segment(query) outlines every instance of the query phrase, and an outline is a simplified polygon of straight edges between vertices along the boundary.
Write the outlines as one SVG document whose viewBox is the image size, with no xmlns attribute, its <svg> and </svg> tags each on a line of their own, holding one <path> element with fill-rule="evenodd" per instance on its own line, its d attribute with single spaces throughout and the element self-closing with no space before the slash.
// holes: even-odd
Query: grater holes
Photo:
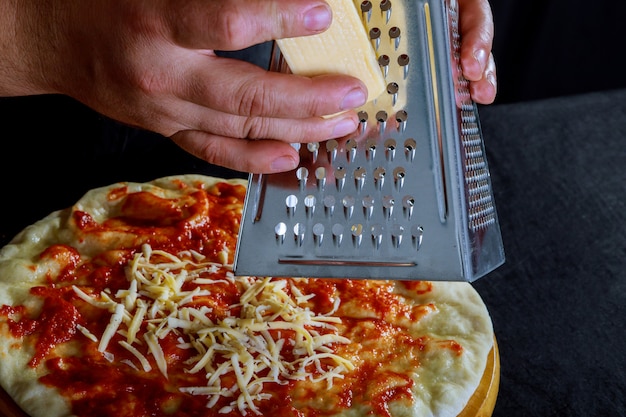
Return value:
<svg viewBox="0 0 626 417">
<path fill-rule="evenodd" d="M 336 159 L 338 148 L 338 144 L 337 140 L 333 139 L 329 139 L 331 140 L 326 141 L 325 146 L 328 156 L 329 162 L 334 163 Z"/>
<path fill-rule="evenodd" d="M 344 226 L 341 224 L 337 223 L 333 225 L 331 229 L 333 241 L 334 245 L 338 247 L 341 246 L 343 240 L 344 230 Z"/>
<path fill-rule="evenodd" d="M 475 122 L 464 122 L 466 123 L 461 123 L 461 134 L 464 135 L 478 135 L 479 133 L 479 128 L 477 123 Z"/>
<path fill-rule="evenodd" d="M 407 80 L 406 79 L 408 75 L 409 67 L 409 62 L 410 60 L 409 55 L 403 53 L 403 54 L 399 55 L 397 59 L 397 61 L 398 65 L 402 68 L 403 72 L 403 79 Z"/>
<path fill-rule="evenodd" d="M 277 243 L 282 244 L 284 241 L 285 237 L 287 233 L 287 225 L 283 222 L 279 222 L 275 227 L 274 229 Z"/>
<path fill-rule="evenodd" d="M 348 220 L 352 218 L 353 212 L 354 214 L 355 199 L 353 196 L 347 195 L 342 198 L 342 206 L 343 204 L 345 218 Z"/>
<path fill-rule="evenodd" d="M 382 70 L 384 78 L 388 77 L 388 73 L 390 61 L 389 55 L 383 54 L 378 58 L 378 63 Z"/>
<path fill-rule="evenodd" d="M 405 215 L 405 217 L 409 220 L 412 218 L 415 205 L 415 199 L 411 195 L 407 195 L 405 196 L 404 196 L 402 201 L 403 211 Z"/>
<path fill-rule="evenodd" d="M 378 167 L 374 170 L 373 175 L 374 183 L 377 189 L 381 190 L 384 184 L 385 176 L 386 172 L 384 168 L 382 167 Z"/>
<path fill-rule="evenodd" d="M 363 225 L 361 224 L 353 224 L 350 229 L 353 243 L 355 247 L 355 248 L 359 248 L 361 246 L 363 234 Z"/>
<path fill-rule="evenodd" d="M 400 166 L 395 168 L 394 167 L 393 175 L 394 179 L 394 183 L 397 189 L 401 190 L 404 185 L 405 176 L 406 176 L 406 169 Z"/>
<path fill-rule="evenodd" d="M 350 162 L 354 160 L 357 154 L 358 146 L 356 139 L 351 138 L 346 142 L 345 146 L 347 161 Z"/>
<path fill-rule="evenodd" d="M 465 135 L 462 139 L 462 142 L 464 146 L 481 146 L 481 138 L 479 134 L 473 134 L 469 135 Z"/>
<path fill-rule="evenodd" d="M 385 131 L 388 117 L 387 111 L 381 110 L 376 113 L 376 118 L 378 125 L 380 134 L 381 133 Z"/>
<path fill-rule="evenodd" d="M 495 208 L 490 200 L 489 203 L 480 206 L 469 211 L 469 225 L 472 231 L 476 231 L 481 229 L 487 227 L 495 222 Z"/>
<path fill-rule="evenodd" d="M 376 156 L 377 142 L 375 139 L 371 138 L 366 141 L 365 148 L 366 156 L 366 160 L 370 161 L 374 160 Z"/>
<path fill-rule="evenodd" d="M 419 225 L 412 225 L 409 233 L 406 226 L 398 223 L 393 223 L 387 228 L 379 223 L 374 223 L 368 226 L 363 223 L 357 222 L 352 224 L 348 227 L 340 223 L 334 223 L 330 228 L 332 244 L 337 247 L 341 246 L 347 232 L 355 249 L 359 249 L 362 245 L 364 236 L 369 235 L 374 249 L 379 250 L 386 244 L 391 244 L 392 249 L 399 249 L 408 238 L 415 249 L 419 250 L 423 241 L 423 227 Z M 307 240 L 311 241 L 315 247 L 322 248 L 326 239 L 326 225 L 320 222 L 314 223 L 308 233 L 307 226 L 301 222 L 296 222 L 291 229 L 294 245 L 299 248 L 303 248 L 310 244 Z M 274 227 L 277 245 L 281 246 L 285 243 L 288 227 L 284 222 L 280 222 Z M 485 222 L 485 216 L 480 216 L 473 220 L 477 223 Z"/>
<path fill-rule="evenodd" d="M 391 242 L 394 248 L 398 249 L 402 243 L 404 231 L 404 227 L 398 224 L 395 224 L 391 226 Z"/>
<path fill-rule="evenodd" d="M 464 109 L 460 111 L 461 122 L 476 122 L 477 120 L 476 114 L 473 111 Z"/>
<path fill-rule="evenodd" d="M 305 232 L 306 228 L 304 224 L 300 223 L 296 223 L 293 228 L 293 232 L 295 241 L 298 247 L 302 246 L 303 242 L 304 242 Z"/>
<path fill-rule="evenodd" d="M 313 230 L 313 234 L 314 242 L 318 247 L 322 245 L 323 240 L 324 236 L 324 229 L 325 231 L 324 225 L 320 223 L 316 223 L 313 227 L 312 232 Z"/>
<path fill-rule="evenodd" d="M 399 132 L 404 132 L 406 128 L 406 125 L 408 117 L 408 113 L 404 110 L 401 110 L 396 113 L 396 117 L 397 127 Z"/>
<path fill-rule="evenodd" d="M 337 166 L 334 171 L 335 181 L 337 191 L 342 191 L 344 187 L 345 184 L 346 172 L 345 168 L 342 166 Z"/>
<path fill-rule="evenodd" d="M 404 152 L 407 160 L 412 162 L 415 156 L 417 146 L 417 142 L 413 138 L 409 138 L 405 140 L 404 145 Z"/>
<path fill-rule="evenodd" d="M 465 167 L 466 171 L 473 172 L 479 172 L 486 171 L 486 162 L 484 158 L 481 155 L 477 157 L 466 157 L 465 162 Z"/>
<path fill-rule="evenodd" d="M 403 76 L 407 77 L 410 61 L 409 54 L 397 50 L 401 38 L 407 37 L 405 29 L 395 23 L 387 25 L 378 16 L 368 28 L 370 39 L 374 42 L 383 42 L 380 47 L 382 53 L 377 59 L 385 77 L 392 76 L 386 83 L 387 98 L 383 99 L 379 108 L 365 108 L 358 111 L 360 133 L 365 136 L 362 142 L 352 138 L 346 141 L 333 139 L 322 143 L 303 144 L 312 155 L 314 164 L 319 164 L 320 152 L 325 153 L 329 162 L 316 167 L 299 168 L 296 173 L 301 190 L 314 181 L 320 194 L 294 193 L 292 205 L 287 208 L 294 214 L 298 203 L 302 206 L 293 221 L 304 222 L 308 229 L 308 240 L 312 240 L 317 247 L 324 246 L 322 242 L 331 240 L 326 234 L 331 233 L 336 244 L 340 244 L 344 232 L 339 230 L 339 224 L 344 225 L 346 235 L 351 234 L 349 239 L 361 239 L 363 234 L 371 233 L 375 225 L 379 228 L 375 238 L 371 236 L 379 249 L 385 243 L 398 247 L 403 241 L 422 240 L 413 237 L 415 226 L 410 225 L 417 212 L 415 198 L 404 190 L 409 187 L 409 168 L 406 163 L 414 161 L 418 145 L 414 138 L 400 139 L 394 131 L 405 132 L 408 121 L 408 112 L 398 105 L 405 99 Z M 368 0 L 360 3 L 364 19 L 370 20 L 371 12 L 380 6 L 383 20 L 385 11 L 391 10 L 391 0 L 380 0 L 378 4 Z M 376 122 L 375 130 L 380 134 L 373 137 L 367 129 L 370 119 Z M 330 223 L 338 207 L 340 216 L 334 231 Z M 468 134 L 472 127 L 472 113 L 468 113 L 463 120 L 468 125 Z M 467 165 L 472 169 L 479 168 L 474 160 Z M 403 154 L 406 166 L 398 166 L 399 161 Z M 371 221 L 386 222 L 384 227 L 379 224 L 369 225 Z M 477 156 L 474 149 L 467 158 Z M 336 191 L 327 185 L 335 183 Z M 336 195 L 325 195 L 329 190 Z M 356 236 L 352 227 L 357 227 Z M 387 125 L 396 121 L 393 127 Z M 294 225 L 287 225 L 287 231 Z M 391 103 L 394 109 L 387 107 Z M 388 126 L 392 132 L 386 132 Z"/>
<path fill-rule="evenodd" d="M 372 8 L 372 4 L 370 0 L 366 0 L 362 1 L 360 6 L 362 14 L 362 15 L 368 23 L 371 18 Z"/>
<path fill-rule="evenodd" d="M 296 171 L 296 177 L 298 180 L 301 189 L 305 189 L 308 178 L 309 173 L 307 168 L 305 167 L 299 167 Z"/>
<path fill-rule="evenodd" d="M 391 17 L 392 7 L 391 0 L 381 0 L 380 5 L 380 9 L 384 16 L 386 21 L 386 23 L 388 23 Z"/>
<path fill-rule="evenodd" d="M 383 242 L 383 234 L 384 230 L 382 226 L 379 224 L 375 224 L 371 226 L 371 235 L 373 244 L 375 249 L 380 249 L 381 246 Z"/>
<path fill-rule="evenodd" d="M 327 217 L 332 217 L 333 213 L 334 213 L 335 201 L 335 197 L 331 195 L 327 195 L 329 196 L 325 196 L 323 200 L 324 210 Z"/>
<path fill-rule="evenodd" d="M 469 193 L 468 202 L 468 216 L 469 226 L 471 230 L 476 231 L 495 223 L 495 208 L 493 204 L 487 176 L 484 172 L 479 173 L 473 173 L 472 182 L 468 182 L 468 189 Z"/>
<path fill-rule="evenodd" d="M 461 110 L 470 111 L 474 111 L 474 104 L 472 100 L 470 99 L 467 100 L 461 103 Z M 471 97 L 469 95 L 469 92 L 467 92 L 467 97 Z"/>
<path fill-rule="evenodd" d="M 357 192 L 362 190 L 362 189 L 364 185 L 367 173 L 365 168 L 361 167 L 357 167 L 354 171 L 353 173 L 353 177 L 354 179 Z"/>
<path fill-rule="evenodd" d="M 422 244 L 423 238 L 423 233 L 424 231 L 422 226 L 413 225 L 411 229 L 411 234 L 413 246 L 415 247 L 415 249 L 419 250 Z"/>
<path fill-rule="evenodd" d="M 391 28 L 390 28 L 388 32 L 390 39 L 393 42 L 394 46 L 395 51 L 399 48 L 401 36 L 401 31 L 399 27 L 395 26 Z"/>
<path fill-rule="evenodd" d="M 315 172 L 316 182 L 316 183 L 319 190 L 323 190 L 325 188 L 326 180 L 326 168 L 322 166 L 316 168 Z"/>
<path fill-rule="evenodd" d="M 488 176 L 481 172 L 470 172 L 467 177 L 466 180 L 468 187 L 468 193 L 470 196 L 482 193 L 488 193 L 489 189 Z"/>
<path fill-rule="evenodd" d="M 380 41 L 381 33 L 380 29 L 376 27 L 372 27 L 369 32 L 369 36 L 375 50 L 378 51 L 380 45 Z"/>
<path fill-rule="evenodd" d="M 387 161 L 391 162 L 393 161 L 395 157 L 396 149 L 397 144 L 395 140 L 391 138 L 390 138 L 386 140 L 385 140 L 384 144 L 385 150 L 385 154 Z"/>
<path fill-rule="evenodd" d="M 368 195 L 368 196 L 363 197 L 362 201 L 363 211 L 364 216 L 366 220 L 370 220 L 372 217 L 374 209 L 374 205 L 375 201 L 373 197 Z"/>
<path fill-rule="evenodd" d="M 363 220 L 358 220 L 348 225 L 343 221 L 332 224 L 309 219 L 305 222 L 297 221 L 291 225 L 282 221 L 275 224 L 274 229 L 276 243 L 280 246 L 284 245 L 288 231 L 292 232 L 293 249 L 319 248 L 323 250 L 328 228 L 332 237 L 333 244 L 337 247 L 341 245 L 345 234 L 349 233 L 354 249 L 362 247 L 363 236 L 370 236 L 374 249 L 378 250 L 387 245 L 394 249 L 399 249 L 405 241 L 412 242 L 413 248 L 419 249 L 423 236 L 423 228 L 419 225 L 393 218 L 393 212 L 395 205 L 394 199 L 390 194 L 382 198 L 382 206 L 389 225 L 387 226 L 376 222 L 369 224 L 371 220 L 375 218 L 372 214 L 377 206 L 374 197 L 367 195 L 360 200 L 364 215 Z M 476 209 L 470 212 L 470 222 L 474 225 L 483 225 L 487 222 L 495 220 L 495 210 L 485 196 L 476 196 L 472 205 Z M 402 206 L 405 220 L 412 217 L 415 201 L 411 195 L 405 195 L 402 200 Z M 352 211 L 356 200 L 350 195 L 341 200 L 345 210 Z M 306 208 L 315 208 L 316 200 L 314 196 L 308 196 L 302 200 Z M 325 207 L 334 207 L 334 198 L 324 200 Z"/>
<path fill-rule="evenodd" d="M 367 127 L 368 117 L 369 117 L 367 112 L 362 110 L 358 112 L 359 124 L 359 125 L 358 129 L 360 133 L 364 133 L 366 131 Z"/>
<path fill-rule="evenodd" d="M 387 220 L 390 220 L 393 216 L 395 200 L 394 200 L 393 196 L 389 195 L 385 195 L 382 199 L 383 214 Z"/>
<path fill-rule="evenodd" d="M 315 206 L 317 202 L 316 197 L 313 195 L 308 195 L 304 198 L 305 212 L 306 214 L 309 218 L 313 216 L 315 210 Z"/>
<path fill-rule="evenodd" d="M 387 92 L 392 98 L 392 104 L 395 105 L 397 101 L 398 96 L 399 86 L 396 82 L 392 82 L 387 85 Z"/>
<path fill-rule="evenodd" d="M 307 148 L 310 153 L 311 153 L 313 161 L 314 164 L 315 162 L 316 164 L 319 153 L 319 143 L 315 142 L 312 142 L 307 144 Z"/>
<path fill-rule="evenodd" d="M 491 199 L 489 193 L 485 191 L 480 191 L 482 192 L 474 193 L 469 196 L 469 204 L 470 208 L 474 209 L 480 207 L 484 207 L 491 204 Z"/>
<path fill-rule="evenodd" d="M 290 217 L 294 216 L 298 202 L 298 199 L 296 195 L 292 194 L 286 197 L 285 202 L 287 213 Z"/>
</svg>

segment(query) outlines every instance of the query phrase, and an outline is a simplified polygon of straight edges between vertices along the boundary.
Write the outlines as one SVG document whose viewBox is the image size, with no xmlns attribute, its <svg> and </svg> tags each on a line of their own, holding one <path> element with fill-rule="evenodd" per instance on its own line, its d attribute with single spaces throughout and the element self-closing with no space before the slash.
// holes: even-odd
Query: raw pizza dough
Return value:
<svg viewBox="0 0 626 417">
<path fill-rule="evenodd" d="M 478 386 L 493 342 L 493 328 L 485 305 L 470 283 L 376 280 L 234 277 L 232 265 L 246 182 L 194 175 L 160 178 L 150 183 L 119 183 L 89 191 L 74 206 L 53 213 L 24 230 L 0 251 L 0 385 L 32 417 L 57 417 L 74 415 L 133 416 L 145 415 L 192 416 L 252 416 L 257 415 L 387 417 L 458 416 Z"/>
</svg>

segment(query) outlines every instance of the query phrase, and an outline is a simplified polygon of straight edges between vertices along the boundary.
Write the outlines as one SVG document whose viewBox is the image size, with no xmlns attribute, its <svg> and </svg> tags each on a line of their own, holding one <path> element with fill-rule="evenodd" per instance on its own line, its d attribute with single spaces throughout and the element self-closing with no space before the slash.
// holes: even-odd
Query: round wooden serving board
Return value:
<svg viewBox="0 0 626 417">
<path fill-rule="evenodd" d="M 464 410 L 457 417 L 490 417 L 494 409 L 499 389 L 500 373 L 500 364 L 498 347 L 494 337 L 494 345 L 489 354 L 487 361 L 485 370 L 479 386 L 470 399 Z M 0 389 L 0 416 L 7 417 L 29 417 L 26 413 L 19 408 L 5 390 Z"/>
<path fill-rule="evenodd" d="M 488 356 L 486 366 L 482 378 L 478 387 L 470 399 L 464 410 L 457 417 L 490 417 L 493 412 L 498 394 L 500 378 L 500 362 L 498 346 L 494 336 L 494 344 Z"/>
</svg>

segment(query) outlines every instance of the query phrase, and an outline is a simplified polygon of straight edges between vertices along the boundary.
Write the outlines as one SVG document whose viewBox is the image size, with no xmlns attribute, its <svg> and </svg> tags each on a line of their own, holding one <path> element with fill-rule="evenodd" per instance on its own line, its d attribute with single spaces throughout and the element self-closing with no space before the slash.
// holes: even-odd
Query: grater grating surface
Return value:
<svg viewBox="0 0 626 417">
<path fill-rule="evenodd" d="M 369 34 L 387 83 L 387 92 L 358 110 L 361 121 L 358 131 L 342 140 L 297 145 L 302 162 L 296 170 L 280 174 L 250 175 L 234 266 L 236 275 L 250 275 L 442 280 L 451 281 L 474 281 L 504 263 L 504 253 L 477 109 L 469 94 L 468 82 L 460 74 L 456 0 L 427 1 L 393 0 L 355 0 Z M 288 68 L 276 46 L 272 58 L 272 70 L 287 72 Z"/>
</svg>

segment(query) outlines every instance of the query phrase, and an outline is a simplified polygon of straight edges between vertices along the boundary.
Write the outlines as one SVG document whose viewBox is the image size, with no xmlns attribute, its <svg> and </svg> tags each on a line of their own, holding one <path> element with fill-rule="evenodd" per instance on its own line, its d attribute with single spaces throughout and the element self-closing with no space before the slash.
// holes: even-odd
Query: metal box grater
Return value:
<svg viewBox="0 0 626 417">
<path fill-rule="evenodd" d="M 355 0 L 371 39 L 388 86 L 386 93 L 359 109 L 361 123 L 357 132 L 343 139 L 298 146 L 302 162 L 296 170 L 280 174 L 250 175 L 234 266 L 236 275 L 331 277 L 424 280 L 473 281 L 504 263 L 504 253 L 477 109 L 469 94 L 468 83 L 460 74 L 456 0 L 425 1 L 421 0 Z M 286 72 L 288 68 L 276 46 L 273 52 L 271 69 Z"/>
</svg>

